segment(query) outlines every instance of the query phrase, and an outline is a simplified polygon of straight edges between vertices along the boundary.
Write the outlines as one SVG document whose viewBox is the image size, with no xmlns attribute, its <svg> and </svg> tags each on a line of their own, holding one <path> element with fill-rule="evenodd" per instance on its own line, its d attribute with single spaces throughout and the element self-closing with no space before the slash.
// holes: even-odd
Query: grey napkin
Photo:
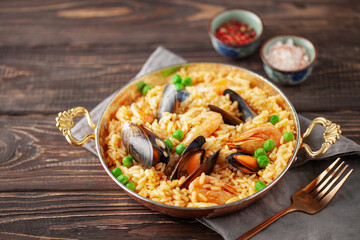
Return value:
<svg viewBox="0 0 360 240">
<path fill-rule="evenodd" d="M 186 63 L 186 60 L 162 47 L 158 47 L 151 55 L 143 66 L 139 73 L 132 79 L 131 78 L 130 82 L 146 74 L 159 69 L 172 65 L 181 64 Z M 90 113 L 90 114 L 95 125 L 98 123 L 100 117 L 108 104 L 117 94 L 121 89 L 119 89 L 97 105 Z M 72 129 L 73 135 L 76 138 L 80 139 L 87 135 L 92 129 L 88 126 L 86 118 L 82 118 Z M 94 141 L 89 141 L 82 146 L 97 156 L 96 146 Z"/>
<path fill-rule="evenodd" d="M 235 239 L 291 204 L 291 195 L 305 186 L 329 165 L 336 157 L 340 156 L 347 159 L 347 163 L 355 170 L 348 180 L 329 205 L 322 211 L 314 215 L 310 215 L 300 212 L 295 212 L 283 217 L 255 236 L 253 239 L 347 239 L 354 239 L 358 238 L 360 217 L 360 195 L 359 191 L 354 191 L 360 180 L 360 161 L 351 156 L 359 157 L 360 151 L 360 146 L 345 137 L 341 137 L 339 141 L 331 147 L 329 151 L 322 157 L 314 160 L 325 160 L 323 161 L 311 161 L 305 164 L 304 163 L 311 160 L 302 149 L 299 151 L 296 161 L 293 166 L 285 175 L 278 184 L 274 187 L 261 199 L 254 204 L 247 208 L 229 215 L 221 217 L 209 219 L 196 219 L 217 232 L 226 239 Z M 155 70 L 171 65 L 185 63 L 186 61 L 182 58 L 159 46 L 155 52 L 151 55 L 135 78 Z M 313 149 L 319 149 L 323 140 L 322 136 L 323 128 L 320 126 L 316 126 L 307 141 Z M 95 107 L 90 113 L 95 124 L 98 122 L 99 118 L 109 101 L 116 95 L 117 91 Z M 81 119 L 72 130 L 75 137 L 80 138 L 89 132 L 86 121 L 87 120 Z M 299 115 L 300 124 L 303 132 L 312 121 L 300 115 Z M 90 141 L 83 146 L 97 155 L 94 142 Z"/>
</svg>

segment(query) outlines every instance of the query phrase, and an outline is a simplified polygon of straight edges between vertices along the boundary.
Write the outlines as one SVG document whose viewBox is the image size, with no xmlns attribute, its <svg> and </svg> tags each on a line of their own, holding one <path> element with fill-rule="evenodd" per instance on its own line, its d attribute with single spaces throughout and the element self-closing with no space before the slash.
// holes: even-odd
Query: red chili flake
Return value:
<svg viewBox="0 0 360 240">
<path fill-rule="evenodd" d="M 219 27 L 216 31 L 215 36 L 221 41 L 228 45 L 235 46 L 237 46 L 247 44 L 254 40 L 256 36 L 256 34 L 252 27 L 245 23 L 242 23 L 235 20 L 231 20 L 233 21 L 226 22 Z"/>
</svg>

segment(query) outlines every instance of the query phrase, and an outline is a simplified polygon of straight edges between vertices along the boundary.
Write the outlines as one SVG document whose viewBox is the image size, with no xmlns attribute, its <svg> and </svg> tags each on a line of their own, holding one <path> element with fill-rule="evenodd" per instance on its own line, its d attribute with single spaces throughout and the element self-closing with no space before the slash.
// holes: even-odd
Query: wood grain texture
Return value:
<svg viewBox="0 0 360 240">
<path fill-rule="evenodd" d="M 4 6 L 0 12 L 0 97 L 0 114 L 52 113 L 79 105 L 90 108 L 133 78 L 151 52 L 159 45 L 163 45 L 191 62 L 208 61 L 229 63 L 250 69 L 266 77 L 258 52 L 246 60 L 233 61 L 219 56 L 213 49 L 207 35 L 207 23 L 212 15 L 224 7 L 217 2 L 195 2 L 189 1 L 173 2 L 155 1 L 147 2 L 123 1 L 119 3 L 111 0 L 100 3 L 96 1 L 72 2 L 62 3 L 55 1 L 33 1 L 30 7 L 25 3 L 19 9 L 16 5 Z M 311 38 L 318 48 L 319 57 L 315 65 L 314 71 L 306 83 L 295 87 L 281 87 L 289 97 L 298 111 L 326 111 L 343 110 L 345 102 L 349 109 L 360 110 L 360 81 L 352 81 L 360 78 L 360 43 L 354 40 L 360 26 L 359 3 L 325 1 L 321 3 L 301 2 L 288 3 L 282 2 L 277 4 L 266 1 L 249 1 L 246 7 L 258 12 L 265 22 L 264 40 L 276 34 L 297 34 Z M 236 7 L 235 3 L 229 3 L 228 7 Z"/>
<path fill-rule="evenodd" d="M 0 210 L 0 240 L 5 238 L 12 239 L 23 236 L 36 238 L 43 237 L 66 239 L 99 239 L 95 236 L 100 236 L 105 239 L 112 238 L 118 239 L 119 238 L 142 239 L 156 236 L 156 239 L 168 239 L 175 236 L 176 233 L 183 232 L 182 236 L 175 239 L 190 239 L 194 234 L 199 239 L 220 239 L 216 234 L 194 220 L 182 220 L 166 216 L 148 209 L 129 198 L 121 191 L 63 191 L 41 192 L 33 191 L 28 193 L 10 192 L 0 193 L 0 203 L 2 207 Z M 22 231 L 14 231 L 14 229 L 19 229 Z"/>
<path fill-rule="evenodd" d="M 140 47 L 132 48 L 130 52 L 126 47 L 71 49 L 67 50 L 61 49 L 26 49 L 21 51 L 3 50 L 0 59 L 0 100 L 1 104 L 0 114 L 53 113 L 76 106 L 81 106 L 91 109 L 98 103 L 132 79 L 140 69 L 145 60 L 158 45 L 153 45 L 149 47 Z M 360 110 L 360 81 L 353 81 L 360 78 L 360 62 L 348 62 L 333 58 L 320 55 L 313 73 L 305 83 L 295 87 L 279 86 L 289 98 L 298 111 L 343 111 L 345 102 L 348 109 Z M 220 57 L 211 47 L 198 49 L 195 45 L 194 48 L 184 49 L 174 49 L 175 52 L 181 55 L 186 59 L 193 62 L 211 61 L 228 63 L 243 67 L 266 76 L 261 64 L 260 56 L 256 55 L 252 56 L 246 60 L 235 62 Z M 7 63 L 3 63 L 4 59 Z"/>
<path fill-rule="evenodd" d="M 279 34 L 298 34 L 310 39 L 317 45 L 319 56 L 312 74 L 305 83 L 294 87 L 279 86 L 289 98 L 298 112 L 310 118 L 323 116 L 340 125 L 345 136 L 360 144 L 360 41 L 360 3 L 355 0 L 330 0 L 252 1 L 182 0 L 176 1 L 154 0 L 148 1 L 86 0 L 82 1 L 38 0 L 15 0 L 11 1 L 0 1 L 0 239 L 108 239 L 112 238 L 143 239 L 222 239 L 219 235 L 196 221 L 176 219 L 149 210 L 128 197 L 105 173 L 97 157 L 83 149 L 70 146 L 55 126 L 55 118 L 58 112 L 77 106 L 84 106 L 90 110 L 106 97 L 133 78 L 156 47 L 162 45 L 191 62 L 221 62 L 243 67 L 265 76 L 258 52 L 246 59 L 235 61 L 224 58 L 217 54 L 212 47 L 207 34 L 207 25 L 210 18 L 220 10 L 233 7 L 244 7 L 259 13 L 265 22 L 264 40 Z"/>
</svg>

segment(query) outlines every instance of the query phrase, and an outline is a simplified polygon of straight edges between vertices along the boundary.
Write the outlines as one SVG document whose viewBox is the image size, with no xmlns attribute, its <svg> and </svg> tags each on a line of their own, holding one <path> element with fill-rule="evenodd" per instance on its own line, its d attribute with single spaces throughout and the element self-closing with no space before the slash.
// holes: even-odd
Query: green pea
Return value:
<svg viewBox="0 0 360 240">
<path fill-rule="evenodd" d="M 142 89 L 142 94 L 145 95 L 146 95 L 149 90 L 153 88 L 149 85 L 147 84 L 145 84 L 145 85 Z"/>
<path fill-rule="evenodd" d="M 170 139 L 164 139 L 165 144 L 168 146 L 169 150 L 172 150 L 173 149 L 173 145 Z"/>
<path fill-rule="evenodd" d="M 181 141 L 182 140 L 184 136 L 184 132 L 180 129 L 178 130 L 176 130 L 173 134 L 172 136 L 178 140 Z"/>
<path fill-rule="evenodd" d="M 175 84 L 174 84 L 177 91 L 180 91 L 184 89 L 184 87 L 181 83 L 177 83 Z"/>
<path fill-rule="evenodd" d="M 129 157 L 124 157 L 122 160 L 122 162 L 123 166 L 127 167 L 131 167 L 133 165 L 133 161 L 132 157 L 127 156 Z"/>
<path fill-rule="evenodd" d="M 131 190 L 134 191 L 135 189 L 136 188 L 134 183 L 130 181 L 127 183 L 126 182 L 126 187 Z"/>
<path fill-rule="evenodd" d="M 270 117 L 269 121 L 274 125 L 280 121 L 280 119 L 278 115 L 274 115 L 270 116 Z"/>
<path fill-rule="evenodd" d="M 257 162 L 260 168 L 265 168 L 270 162 L 269 158 L 265 155 L 261 155 L 263 156 L 259 156 L 257 159 Z"/>
<path fill-rule="evenodd" d="M 283 135 L 284 140 L 287 141 L 292 141 L 294 137 L 294 135 L 290 132 L 285 132 Z"/>
<path fill-rule="evenodd" d="M 120 168 L 114 168 L 112 171 L 112 173 L 116 178 L 122 174 L 122 172 Z"/>
<path fill-rule="evenodd" d="M 192 79 L 189 77 L 184 77 L 186 78 L 182 79 L 181 83 L 183 84 L 181 85 L 187 86 L 191 86 L 193 83 Z"/>
<path fill-rule="evenodd" d="M 257 158 L 261 156 L 266 155 L 266 151 L 262 148 L 258 148 L 254 153 L 254 157 Z"/>
<path fill-rule="evenodd" d="M 261 181 L 257 181 L 255 184 L 255 187 L 256 191 L 259 191 L 267 186 L 266 185 L 265 183 Z"/>
<path fill-rule="evenodd" d="M 181 155 L 184 150 L 185 150 L 186 146 L 186 145 L 182 143 L 178 145 L 175 147 L 176 154 L 177 153 L 179 155 Z"/>
<path fill-rule="evenodd" d="M 172 79 L 173 83 L 176 84 L 180 84 L 182 81 L 182 79 L 180 75 L 179 74 L 175 74 Z"/>
<path fill-rule="evenodd" d="M 140 83 L 139 81 L 136 85 L 139 92 L 142 92 L 142 90 L 146 84 L 142 81 Z"/>
<path fill-rule="evenodd" d="M 269 139 L 265 141 L 264 146 L 263 148 L 268 152 L 273 150 L 274 149 L 276 145 L 274 141 L 271 139 Z"/>
<path fill-rule="evenodd" d="M 121 183 L 125 185 L 129 180 L 127 176 L 123 174 L 122 174 L 116 178 L 121 182 Z"/>
</svg>

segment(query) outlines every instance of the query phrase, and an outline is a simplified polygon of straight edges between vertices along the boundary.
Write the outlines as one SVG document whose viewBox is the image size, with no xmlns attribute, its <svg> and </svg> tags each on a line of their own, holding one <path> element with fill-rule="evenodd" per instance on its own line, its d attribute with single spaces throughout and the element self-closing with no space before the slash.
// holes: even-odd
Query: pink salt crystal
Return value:
<svg viewBox="0 0 360 240">
<path fill-rule="evenodd" d="M 271 46 L 268 53 L 265 57 L 268 62 L 271 66 L 284 71 L 293 71 L 298 70 L 305 67 L 309 64 L 309 57 L 305 49 L 299 46 L 295 46 L 292 39 L 288 39 L 284 45 L 280 40 Z"/>
</svg>

